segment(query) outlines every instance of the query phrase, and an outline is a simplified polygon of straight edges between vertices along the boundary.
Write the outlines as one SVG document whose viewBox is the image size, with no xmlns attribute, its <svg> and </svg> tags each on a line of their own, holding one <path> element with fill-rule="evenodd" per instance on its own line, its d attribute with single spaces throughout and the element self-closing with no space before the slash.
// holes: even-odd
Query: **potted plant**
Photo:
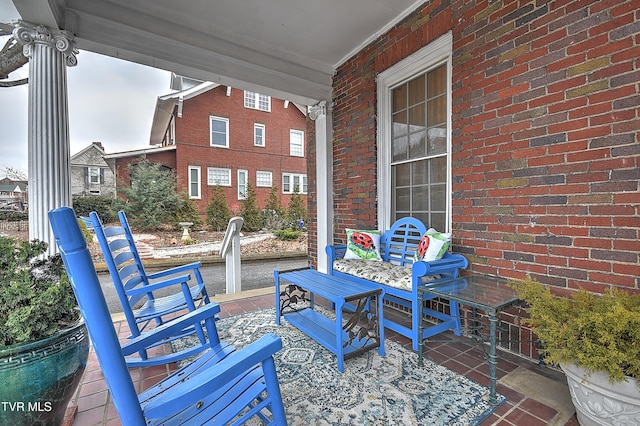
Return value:
<svg viewBox="0 0 640 426">
<path fill-rule="evenodd" d="M 564 297 L 552 294 L 549 288 L 530 278 L 516 285 L 520 295 L 528 304 L 529 318 L 524 322 L 530 325 L 542 344 L 541 355 L 546 363 L 559 365 L 566 374 L 577 417 L 581 425 L 630 424 L 640 424 L 640 388 L 638 380 L 640 376 L 640 295 L 612 288 L 604 294 L 598 295 L 581 290 Z"/>
<path fill-rule="evenodd" d="M 0 425 L 61 424 L 69 401 L 81 378 L 87 360 L 89 344 L 85 326 L 79 314 L 75 297 L 59 255 L 42 258 L 48 244 L 37 241 L 27 242 L 0 236 Z"/>
</svg>

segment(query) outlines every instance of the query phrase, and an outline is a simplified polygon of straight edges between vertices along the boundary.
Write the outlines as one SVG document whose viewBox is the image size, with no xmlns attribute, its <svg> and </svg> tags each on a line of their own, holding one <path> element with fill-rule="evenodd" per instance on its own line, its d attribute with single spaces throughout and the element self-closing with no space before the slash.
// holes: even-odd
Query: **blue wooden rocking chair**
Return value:
<svg viewBox="0 0 640 426">
<path fill-rule="evenodd" d="M 240 350 L 219 341 L 209 341 L 210 348 L 194 361 L 137 396 L 125 359 L 126 355 L 135 353 L 155 342 L 180 333 L 196 324 L 204 322 L 210 335 L 215 335 L 215 316 L 219 309 L 218 304 L 209 304 L 165 323 L 129 341 L 121 347 L 88 249 L 73 210 L 66 206 L 48 212 L 53 232 L 103 373 L 122 424 L 129 426 L 167 425 L 241 424 L 255 416 L 268 425 L 287 425 L 273 358 L 273 354 L 282 348 L 281 338 L 273 334 L 268 334 Z"/>
<path fill-rule="evenodd" d="M 152 325 L 158 326 L 185 309 L 192 311 L 201 305 L 210 303 L 203 279 L 199 270 L 200 261 L 149 274 L 145 270 L 124 212 L 119 212 L 120 225 L 104 226 L 96 212 L 90 212 L 90 218 L 116 291 L 133 338 L 141 335 Z M 126 358 L 129 367 L 157 365 L 181 360 L 203 350 L 206 346 L 207 336 L 200 325 L 195 324 L 193 328 L 185 331 L 185 335 L 195 333 L 202 345 L 192 347 L 167 355 L 149 356 L 147 350 L 141 350 L 138 356 Z M 174 293 L 160 297 L 153 294 L 172 287 L 179 287 Z M 184 337 L 177 334 L 173 339 Z"/>
</svg>

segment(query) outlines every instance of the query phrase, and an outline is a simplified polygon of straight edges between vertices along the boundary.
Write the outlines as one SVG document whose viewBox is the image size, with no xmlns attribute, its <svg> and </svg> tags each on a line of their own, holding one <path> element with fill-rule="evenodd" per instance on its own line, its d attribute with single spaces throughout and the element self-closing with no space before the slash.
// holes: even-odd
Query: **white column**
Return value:
<svg viewBox="0 0 640 426">
<path fill-rule="evenodd" d="M 325 249 L 326 245 L 333 244 L 333 214 L 332 169 L 332 130 L 330 126 L 331 121 L 331 114 L 326 107 L 326 103 L 324 101 L 316 105 L 309 107 L 309 117 L 315 121 L 316 145 L 316 193 L 317 201 L 316 205 L 317 231 L 317 251 L 318 255 L 317 264 L 318 271 L 326 273 L 328 270 L 328 259 Z"/>
<path fill-rule="evenodd" d="M 22 44 L 24 54 L 29 60 L 28 158 L 29 238 L 44 241 L 49 244 L 48 254 L 56 253 L 57 249 L 47 216 L 49 210 L 66 205 L 71 206 L 69 121 L 68 114 L 66 66 L 75 66 L 77 62 L 77 50 L 71 34 L 66 31 L 53 30 L 46 27 L 19 21 L 13 32 L 15 39 Z"/>
</svg>

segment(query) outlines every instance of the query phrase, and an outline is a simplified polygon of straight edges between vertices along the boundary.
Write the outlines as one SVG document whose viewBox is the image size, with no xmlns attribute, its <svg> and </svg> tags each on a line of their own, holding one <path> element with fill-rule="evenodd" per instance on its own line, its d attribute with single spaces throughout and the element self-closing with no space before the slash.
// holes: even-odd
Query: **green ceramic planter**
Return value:
<svg viewBox="0 0 640 426">
<path fill-rule="evenodd" d="M 14 345 L 0 350 L 0 425 L 14 426 L 19 425 L 60 425 L 63 421 L 66 408 L 80 380 L 86 365 L 89 348 L 89 340 L 85 324 L 81 321 L 74 326 L 59 332 L 50 338 L 22 345 Z"/>
</svg>

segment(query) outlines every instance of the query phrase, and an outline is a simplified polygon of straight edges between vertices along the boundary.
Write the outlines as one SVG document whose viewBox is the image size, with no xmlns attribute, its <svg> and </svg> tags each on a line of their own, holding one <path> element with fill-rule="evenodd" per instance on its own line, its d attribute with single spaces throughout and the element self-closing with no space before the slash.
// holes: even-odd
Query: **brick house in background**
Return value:
<svg viewBox="0 0 640 426">
<path fill-rule="evenodd" d="M 159 162 L 176 172 L 179 192 L 184 192 L 195 202 L 202 217 L 206 217 L 206 208 L 211 197 L 213 185 L 223 186 L 228 205 L 233 213 L 239 214 L 248 183 L 255 189 L 258 207 L 262 208 L 265 204 L 272 187 L 277 186 L 282 205 L 286 208 L 296 187 L 306 200 L 307 186 L 306 143 L 305 138 L 306 120 L 305 107 L 257 93 L 173 75 L 171 85 L 176 92 L 158 98 L 152 126 L 150 143 L 158 148 L 107 155 L 108 158 L 116 158 L 117 176 L 128 180 L 127 166 L 136 158 L 143 157 L 152 162 Z"/>
<path fill-rule="evenodd" d="M 345 242 L 345 228 L 385 229 L 398 217 L 409 215 L 420 217 L 429 226 L 453 233 L 453 251 L 469 258 L 471 271 L 521 280 L 528 275 L 563 292 L 583 288 L 602 293 L 612 286 L 637 292 L 640 287 L 640 20 L 637 1 L 569 1 L 543 2 L 430 1 L 424 4 L 340 65 L 333 80 L 332 130 L 334 241 Z M 501 316 L 514 341 L 508 348 L 527 356 L 536 356 L 529 329 L 521 327 L 516 310 Z M 318 259 L 325 247 L 315 247 L 316 217 L 309 221 L 311 255 Z M 311 176 L 311 206 L 316 205 L 315 176 Z M 310 163 L 316 158 L 315 143 L 310 143 Z"/>
</svg>

